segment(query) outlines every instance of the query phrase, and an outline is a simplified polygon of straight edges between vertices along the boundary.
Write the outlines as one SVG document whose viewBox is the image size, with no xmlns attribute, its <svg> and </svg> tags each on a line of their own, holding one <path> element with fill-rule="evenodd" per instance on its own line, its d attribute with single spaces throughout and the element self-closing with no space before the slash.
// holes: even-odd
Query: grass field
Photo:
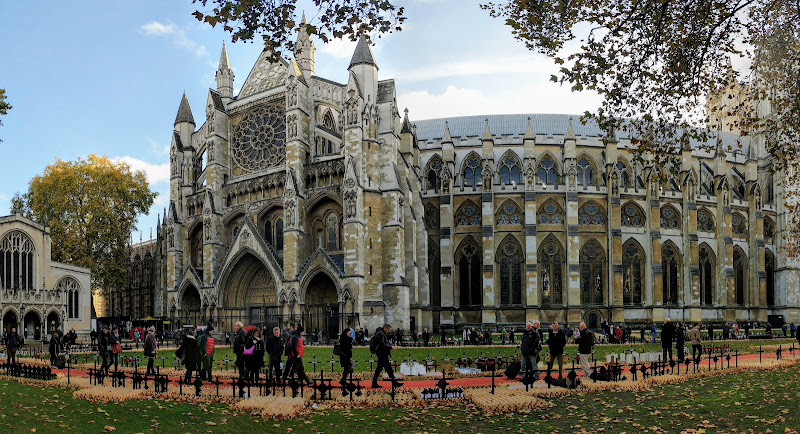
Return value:
<svg viewBox="0 0 800 434">
<path fill-rule="evenodd" d="M 800 371 L 796 365 L 772 371 L 754 371 L 741 374 L 702 378 L 688 383 L 659 386 L 644 392 L 605 392 L 549 400 L 555 405 L 546 411 L 532 410 L 511 414 L 486 415 L 471 405 L 432 405 L 427 408 L 402 408 L 398 407 L 317 411 L 307 416 L 288 421 L 265 420 L 232 411 L 228 405 L 220 404 L 197 405 L 184 402 L 167 402 L 159 400 L 131 401 L 119 404 L 99 404 L 72 398 L 72 391 L 56 387 L 34 387 L 0 379 L 0 430 L 12 432 L 60 433 L 77 429 L 84 433 L 105 432 L 111 429 L 126 433 L 156 430 L 167 432 L 310 432 L 345 433 L 376 432 L 388 433 L 411 432 L 602 432 L 629 432 L 633 431 L 676 432 L 691 430 L 710 432 L 790 432 L 800 427 L 800 412 L 796 409 L 800 394 Z"/>
</svg>

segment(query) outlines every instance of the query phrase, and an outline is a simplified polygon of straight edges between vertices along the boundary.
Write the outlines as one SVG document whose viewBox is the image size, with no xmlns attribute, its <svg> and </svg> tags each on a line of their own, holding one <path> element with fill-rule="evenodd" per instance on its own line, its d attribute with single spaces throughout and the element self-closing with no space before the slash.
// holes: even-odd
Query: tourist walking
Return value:
<svg viewBox="0 0 800 434">
<path fill-rule="evenodd" d="M 670 318 L 665 318 L 663 327 L 662 328 L 662 337 L 661 335 L 662 343 L 662 351 L 663 361 L 668 361 L 672 360 L 672 346 L 676 331 L 675 325 L 670 321 Z"/>
<path fill-rule="evenodd" d="M 692 348 L 692 359 L 695 365 L 699 362 L 699 358 L 702 354 L 702 348 L 701 344 L 702 340 L 700 329 L 700 323 L 697 323 L 690 333 L 690 341 Z"/>
<path fill-rule="evenodd" d="M 212 376 L 213 360 L 215 352 L 214 326 L 208 326 L 198 342 L 202 360 L 201 359 L 200 378 L 208 381 L 212 381 Z"/>
<path fill-rule="evenodd" d="M 592 348 L 594 344 L 594 338 L 592 333 L 587 328 L 586 323 L 581 322 L 579 327 L 580 333 L 578 340 L 578 349 L 580 361 L 584 371 L 585 377 L 588 378 L 591 374 L 591 369 L 589 361 L 589 356 L 592 352 Z"/>
<path fill-rule="evenodd" d="M 225 334 L 225 345 L 231 346 L 231 342 L 230 339 L 231 335 L 230 331 L 226 331 Z"/>
<path fill-rule="evenodd" d="M 189 329 L 187 331 L 182 344 L 176 352 L 176 356 L 182 359 L 186 370 L 184 377 L 184 382 L 189 384 L 193 372 L 197 372 L 199 376 L 199 369 L 201 358 L 198 344 L 193 330 Z"/>
<path fill-rule="evenodd" d="M 110 354 L 109 369 L 112 362 L 113 362 L 115 369 L 115 373 L 118 369 L 119 355 L 122 353 L 121 340 L 118 326 L 114 326 L 113 331 L 110 335 Z"/>
<path fill-rule="evenodd" d="M 253 346 L 252 354 L 249 359 L 248 370 L 250 379 L 257 383 L 260 381 L 260 371 L 265 365 L 264 361 L 265 351 L 265 347 L 262 335 L 261 330 L 255 329 L 251 338 Z"/>
<path fill-rule="evenodd" d="M 7 361 L 9 364 L 13 364 L 17 363 L 16 354 L 19 348 L 21 348 L 24 343 L 23 338 L 17 334 L 16 328 L 12 327 L 9 335 L 7 339 L 7 344 L 8 356 Z"/>
<path fill-rule="evenodd" d="M 548 370 L 552 369 L 555 361 L 558 361 L 558 367 L 559 379 L 561 379 L 563 375 L 564 349 L 566 342 L 566 335 L 563 330 L 560 329 L 558 323 L 554 322 L 552 326 L 552 334 L 548 341 L 549 354 Z"/>
<path fill-rule="evenodd" d="M 58 355 L 60 351 L 61 343 L 60 336 L 58 331 L 54 331 L 49 342 L 49 347 L 50 365 L 55 366 Z"/>
<path fill-rule="evenodd" d="M 538 355 L 541 344 L 539 333 L 535 325 L 539 324 L 538 320 L 526 322 L 526 327 L 523 334 L 520 346 L 520 352 L 522 356 L 521 361 L 521 371 L 524 377 L 529 370 L 533 371 L 533 378 L 538 381 L 539 377 L 538 366 Z"/>
<path fill-rule="evenodd" d="M 245 377 L 245 373 L 246 367 L 243 353 L 246 339 L 246 335 L 241 321 L 237 321 L 235 324 L 235 335 L 233 345 L 233 350 L 236 357 L 235 366 L 238 368 L 240 377 Z"/>
<path fill-rule="evenodd" d="M 378 356 L 378 361 L 371 386 L 373 388 L 379 388 L 378 378 L 384 369 L 392 382 L 396 382 L 392 367 L 389 361 L 390 352 L 398 347 L 396 343 L 393 347 L 389 342 L 388 336 L 391 334 L 391 325 L 387 323 L 383 327 L 378 329 L 372 339 L 370 346 L 370 351 Z"/>
<path fill-rule="evenodd" d="M 154 362 L 157 356 L 158 346 L 156 337 L 155 332 L 156 330 L 154 326 L 150 326 L 147 334 L 144 340 L 144 356 L 148 359 L 146 371 L 146 375 L 155 375 L 156 373 L 154 366 Z"/>
<path fill-rule="evenodd" d="M 657 335 L 657 329 L 655 324 L 653 324 L 651 330 L 652 343 L 656 343 Z"/>
<path fill-rule="evenodd" d="M 304 348 L 305 344 L 304 337 L 305 332 L 303 326 L 298 326 L 293 335 L 290 342 L 289 357 L 286 364 L 292 366 L 289 372 L 290 376 L 296 376 L 298 380 L 307 383 L 310 387 L 312 384 L 305 372 L 304 366 L 302 358 L 304 355 Z"/>
<path fill-rule="evenodd" d="M 267 374 L 267 378 L 271 378 L 276 381 L 280 381 L 282 376 L 281 373 L 281 364 L 282 352 L 284 351 L 285 343 L 281 336 L 281 331 L 279 327 L 274 327 L 272 333 L 266 341 L 265 349 L 269 358 L 269 362 Z"/>
<path fill-rule="evenodd" d="M 285 366 L 282 376 L 284 380 L 289 377 L 289 374 L 292 368 L 291 357 L 290 352 L 291 342 L 294 335 L 294 324 L 289 324 L 289 326 L 283 331 L 282 335 L 284 346 L 285 346 L 284 355 L 287 356 L 287 360 Z"/>
<path fill-rule="evenodd" d="M 106 373 L 106 376 L 109 372 L 109 370 L 111 355 L 111 335 L 107 326 L 103 326 L 102 331 L 98 339 L 98 352 L 103 361 L 100 369 Z"/>
<path fill-rule="evenodd" d="M 346 380 L 349 374 L 353 372 L 352 348 L 353 344 L 352 333 L 352 329 L 346 328 L 341 334 L 339 338 L 339 351 L 340 363 L 343 370 L 340 383 L 343 387 L 346 383 Z"/>
</svg>

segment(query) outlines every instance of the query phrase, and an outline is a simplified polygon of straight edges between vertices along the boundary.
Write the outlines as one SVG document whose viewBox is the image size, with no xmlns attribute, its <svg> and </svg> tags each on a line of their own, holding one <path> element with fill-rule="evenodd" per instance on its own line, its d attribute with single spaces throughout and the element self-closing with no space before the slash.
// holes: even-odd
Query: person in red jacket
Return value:
<svg viewBox="0 0 800 434">
<path fill-rule="evenodd" d="M 296 375 L 299 381 L 305 381 L 309 386 L 313 385 L 307 375 L 306 375 L 302 358 L 304 354 L 304 327 L 299 325 L 291 338 L 291 348 L 289 356 L 287 360 L 287 364 L 290 364 L 291 368 L 289 373 L 289 377 Z M 285 376 L 284 381 L 285 383 L 286 377 Z"/>
</svg>

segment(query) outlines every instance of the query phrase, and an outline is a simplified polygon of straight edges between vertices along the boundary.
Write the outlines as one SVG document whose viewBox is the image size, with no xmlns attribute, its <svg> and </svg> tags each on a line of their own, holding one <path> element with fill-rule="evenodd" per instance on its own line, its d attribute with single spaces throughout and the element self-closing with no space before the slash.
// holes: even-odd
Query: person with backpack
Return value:
<svg viewBox="0 0 800 434">
<path fill-rule="evenodd" d="M 309 387 L 313 384 L 306 375 L 302 358 L 304 354 L 304 326 L 298 326 L 293 335 L 289 343 L 287 365 L 291 366 L 289 373 L 291 377 L 296 375 L 299 381 L 304 381 Z M 284 377 L 284 383 L 288 377 Z"/>
<path fill-rule="evenodd" d="M 176 352 L 176 356 L 182 359 L 186 370 L 184 381 L 187 383 L 191 381 L 192 373 L 195 372 L 199 373 L 201 360 L 201 356 L 197 340 L 194 335 L 194 331 L 190 329 L 187 331 L 182 344 Z"/>
<path fill-rule="evenodd" d="M 266 351 L 269 357 L 269 362 L 267 374 L 268 378 L 272 378 L 276 381 L 281 381 L 281 360 L 285 345 L 283 338 L 281 336 L 281 331 L 279 327 L 274 327 L 272 335 L 270 335 L 266 342 Z"/>
<path fill-rule="evenodd" d="M 380 388 L 378 380 L 382 370 L 385 370 L 392 382 L 396 381 L 392 367 L 389 361 L 389 357 L 392 350 L 396 349 L 397 345 L 392 346 L 389 342 L 388 336 L 391 334 L 391 325 L 387 323 L 382 328 L 378 328 L 371 341 L 370 346 L 370 351 L 378 356 L 378 362 L 373 377 L 371 388 Z"/>
<path fill-rule="evenodd" d="M 353 342 L 352 335 L 352 329 L 346 327 L 339 337 L 339 341 L 335 348 L 334 354 L 340 356 L 340 363 L 343 370 L 340 384 L 344 387 L 348 375 L 353 372 L 352 351 Z"/>
<path fill-rule="evenodd" d="M 199 347 L 202 359 L 200 374 L 200 378 L 209 381 L 213 380 L 211 376 L 215 351 L 214 326 L 208 326 L 205 332 L 201 337 L 199 341 Z"/>
</svg>

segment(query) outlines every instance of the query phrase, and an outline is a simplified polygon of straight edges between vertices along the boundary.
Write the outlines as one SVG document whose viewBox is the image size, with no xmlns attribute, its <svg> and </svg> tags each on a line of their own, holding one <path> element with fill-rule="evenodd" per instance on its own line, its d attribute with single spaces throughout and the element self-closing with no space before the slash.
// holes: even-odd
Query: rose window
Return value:
<svg viewBox="0 0 800 434">
<path fill-rule="evenodd" d="M 256 107 L 241 115 L 235 116 L 232 121 L 233 127 L 233 136 L 232 155 L 234 160 L 239 166 L 248 171 L 256 171 L 278 166 L 285 161 L 286 126 L 284 122 L 284 108 L 275 104 Z"/>
</svg>

